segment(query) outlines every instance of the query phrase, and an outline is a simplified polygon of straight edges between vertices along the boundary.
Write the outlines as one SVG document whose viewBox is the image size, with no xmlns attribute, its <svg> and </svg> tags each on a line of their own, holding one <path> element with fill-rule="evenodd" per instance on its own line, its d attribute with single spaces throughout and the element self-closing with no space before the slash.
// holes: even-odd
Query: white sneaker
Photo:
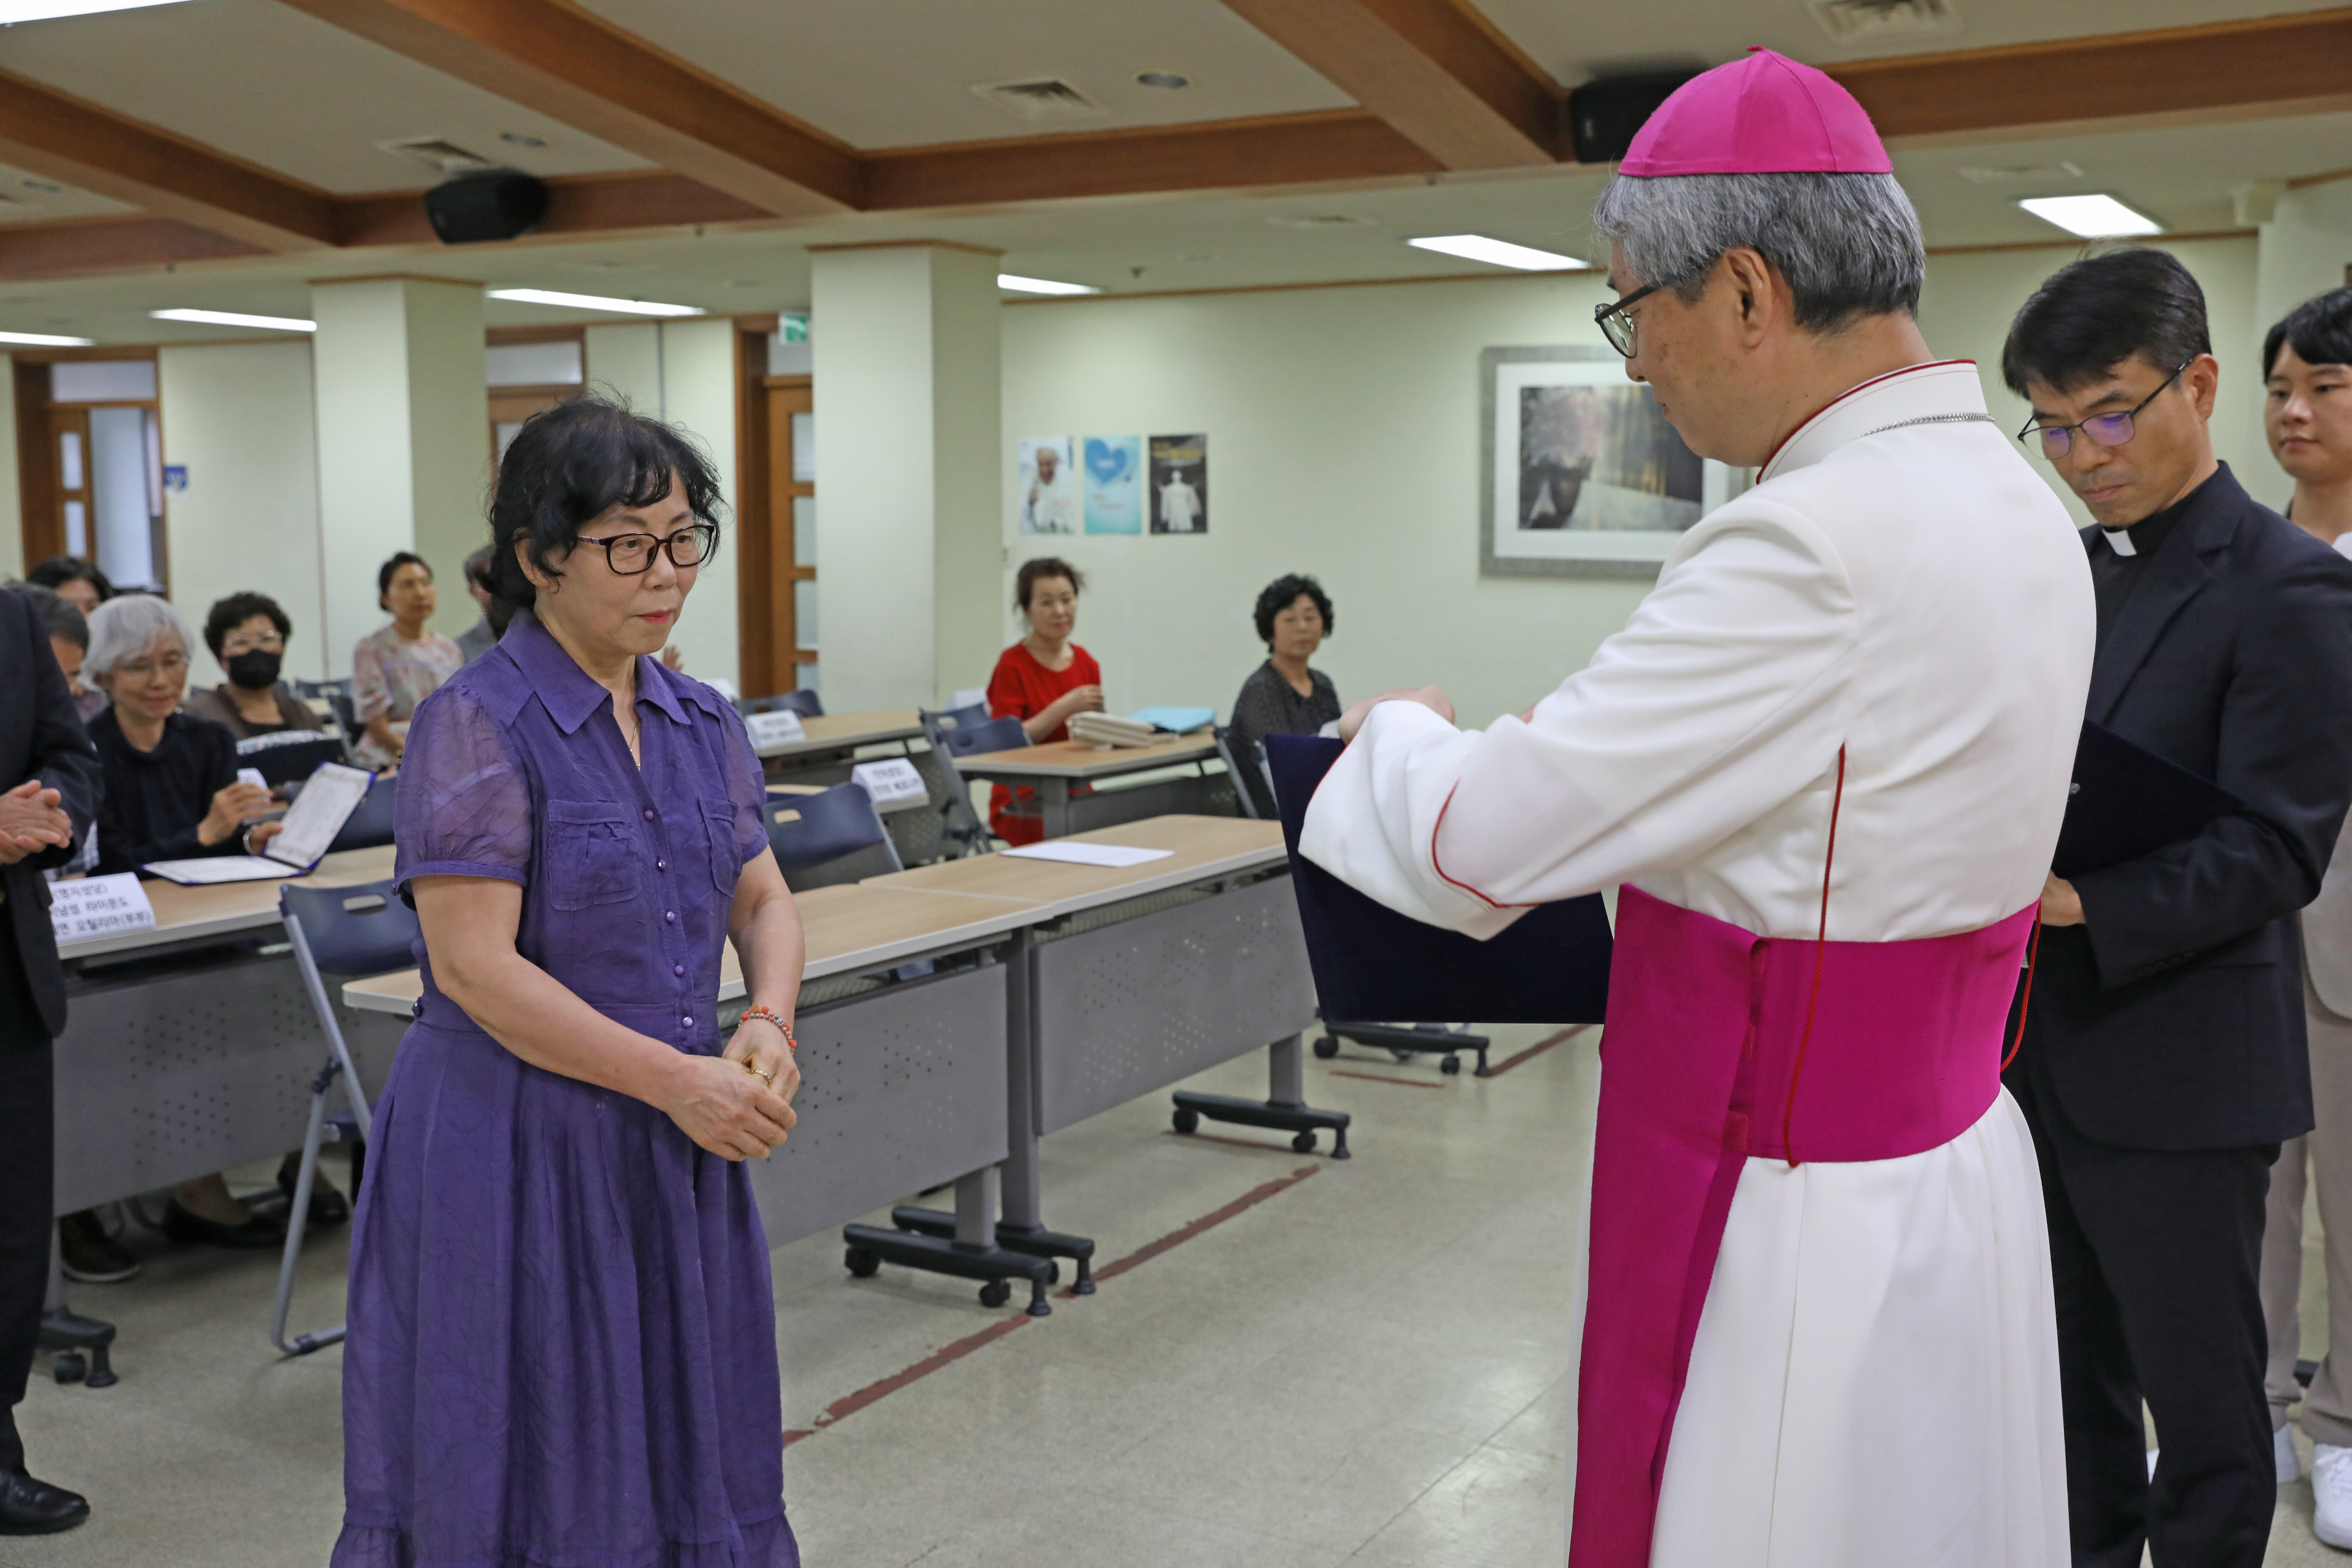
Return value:
<svg viewBox="0 0 2352 1568">
<path fill-rule="evenodd" d="M 2289 1426 L 2275 1429 L 2273 1436 L 2273 1454 L 2276 1482 L 2281 1485 L 2290 1484 L 2301 1479 L 2302 1471 L 2293 1436 L 2293 1427 Z"/>
<path fill-rule="evenodd" d="M 2325 1444 L 2315 1444 L 2312 1478 L 2315 1504 L 2314 1531 L 2323 1542 L 2339 1549 L 2352 1550 L 2352 1447 Z"/>
</svg>

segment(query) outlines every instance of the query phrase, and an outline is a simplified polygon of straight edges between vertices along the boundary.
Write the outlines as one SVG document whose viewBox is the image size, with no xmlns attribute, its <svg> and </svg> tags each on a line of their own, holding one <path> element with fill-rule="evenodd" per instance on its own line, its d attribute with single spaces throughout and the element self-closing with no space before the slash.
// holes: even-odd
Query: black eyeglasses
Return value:
<svg viewBox="0 0 2352 1568">
<path fill-rule="evenodd" d="M 619 575 L 640 575 L 650 569 L 657 552 L 666 552 L 675 567 L 695 567 L 708 559 L 714 550 L 719 531 L 715 524 L 698 523 L 662 538 L 640 531 L 604 537 L 582 536 L 578 543 L 603 545 L 611 571 Z"/>
<path fill-rule="evenodd" d="M 1635 354 L 1637 342 L 1636 321 L 1628 312 L 1630 307 L 1654 292 L 1664 285 L 1654 282 L 1612 303 L 1595 307 L 1594 320 L 1612 346 L 1624 357 L 1631 358 Z"/>
<path fill-rule="evenodd" d="M 2100 447 L 2114 448 L 2131 442 L 2135 434 L 2135 417 L 2183 374 L 2194 358 L 2179 366 L 2152 392 L 2130 411 L 2095 416 L 2069 426 L 2039 426 L 2031 422 L 2016 435 L 2021 441 L 2038 433 L 2045 458 L 2054 462 L 2071 450 L 2074 431 L 2081 431 Z"/>
</svg>

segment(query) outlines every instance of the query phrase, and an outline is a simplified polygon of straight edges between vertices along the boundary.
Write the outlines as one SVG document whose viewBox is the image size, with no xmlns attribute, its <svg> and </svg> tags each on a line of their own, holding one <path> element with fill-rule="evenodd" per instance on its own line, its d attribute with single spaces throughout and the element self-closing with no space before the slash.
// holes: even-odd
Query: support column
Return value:
<svg viewBox="0 0 2352 1568">
<path fill-rule="evenodd" d="M 829 711 L 937 702 L 946 692 L 986 683 L 1004 618 L 997 601 L 1003 574 L 998 254 L 938 241 L 889 246 L 813 247 L 811 315 L 816 434 L 818 642 L 823 694 Z"/>
<path fill-rule="evenodd" d="M 328 668 L 336 677 L 349 674 L 352 646 L 386 620 L 377 603 L 376 571 L 395 550 L 413 550 L 433 567 L 439 596 L 433 627 L 453 637 L 471 625 L 478 611 L 464 588 L 462 561 L 488 538 L 485 504 L 490 472 L 481 285 L 415 276 L 315 282 L 312 288 L 320 528 L 320 599 Z"/>
</svg>

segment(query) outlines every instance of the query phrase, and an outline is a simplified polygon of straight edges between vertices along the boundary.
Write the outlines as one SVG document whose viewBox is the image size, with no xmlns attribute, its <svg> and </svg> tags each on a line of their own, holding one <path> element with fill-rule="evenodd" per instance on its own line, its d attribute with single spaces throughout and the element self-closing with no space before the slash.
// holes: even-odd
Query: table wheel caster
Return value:
<svg viewBox="0 0 2352 1568">
<path fill-rule="evenodd" d="M 1328 1060 L 1335 1058 L 1339 1052 L 1339 1042 L 1332 1036 L 1325 1035 L 1318 1037 L 1312 1044 L 1312 1052 L 1317 1058 Z"/>
<path fill-rule="evenodd" d="M 979 1299 L 982 1305 L 991 1308 L 999 1308 L 1007 1304 L 1011 1298 L 1011 1287 L 1007 1280 L 998 1279 L 985 1282 L 979 1290 Z"/>
<path fill-rule="evenodd" d="M 69 1385 L 83 1383 L 88 1375 L 88 1364 L 85 1356 L 78 1351 L 60 1352 L 53 1360 L 53 1375 L 59 1385 Z"/>
<path fill-rule="evenodd" d="M 875 1252 L 862 1247 L 851 1247 L 845 1250 L 845 1265 L 853 1277 L 862 1279 L 872 1278 L 878 1272 L 880 1259 Z"/>
<path fill-rule="evenodd" d="M 1189 1135 L 1196 1131 L 1200 1123 L 1199 1111 L 1189 1107 L 1180 1107 L 1173 1111 L 1171 1120 L 1174 1131 L 1179 1134 Z"/>
<path fill-rule="evenodd" d="M 1296 1134 L 1291 1142 L 1291 1147 L 1299 1153 L 1311 1153 L 1317 1149 L 1317 1134 L 1312 1131 L 1302 1131 Z"/>
<path fill-rule="evenodd" d="M 1444 1058 L 1441 1063 L 1441 1072 L 1447 1075 L 1458 1075 L 1463 1068 L 1459 1056 L 1449 1054 Z"/>
</svg>

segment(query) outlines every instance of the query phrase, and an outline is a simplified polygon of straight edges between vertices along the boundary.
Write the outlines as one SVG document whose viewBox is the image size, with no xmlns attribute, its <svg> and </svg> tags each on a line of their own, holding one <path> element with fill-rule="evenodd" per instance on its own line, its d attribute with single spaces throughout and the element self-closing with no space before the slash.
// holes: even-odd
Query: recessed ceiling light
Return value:
<svg viewBox="0 0 2352 1568">
<path fill-rule="evenodd" d="M 1138 73 L 1134 79 L 1138 84 L 1149 88 L 1165 90 L 1179 90 L 1192 86 L 1192 79 L 1181 72 L 1151 70 Z"/>
<path fill-rule="evenodd" d="M 0 25 L 13 25 L 17 23 L 144 7 L 172 3 L 176 0 L 0 0 Z"/>
<path fill-rule="evenodd" d="M 86 337 L 7 331 L 0 331 L 0 343 L 55 347 L 71 347 L 92 346 L 95 341 Z"/>
<path fill-rule="evenodd" d="M 300 332 L 314 332 L 317 329 L 316 321 L 309 320 L 194 309 L 166 309 L 149 311 L 152 319 L 217 325 L 247 327 Z"/>
<path fill-rule="evenodd" d="M 1030 278 L 1007 274 L 999 274 L 996 280 L 999 288 L 1006 290 L 1060 296 L 1097 294 L 1103 292 L 1099 288 L 1081 284 Z"/>
<path fill-rule="evenodd" d="M 516 132 L 502 132 L 500 138 L 503 142 L 524 149 L 544 149 L 548 144 L 544 139 L 531 134 Z"/>
<path fill-rule="evenodd" d="M 2103 238 L 2153 235 L 2164 232 L 2160 224 L 2114 197 L 2101 194 L 2020 199 L 2017 205 L 2032 215 L 2083 238 Z"/>
<path fill-rule="evenodd" d="M 592 296 L 574 293 L 527 289 L 488 289 L 488 298 L 499 300 L 662 317 L 689 317 L 706 314 L 701 307 Z"/>
<path fill-rule="evenodd" d="M 1416 247 L 1522 270 L 1557 270 L 1586 268 L 1587 263 L 1579 258 L 1525 247 L 1475 234 L 1409 238 L 1406 243 Z"/>
</svg>

